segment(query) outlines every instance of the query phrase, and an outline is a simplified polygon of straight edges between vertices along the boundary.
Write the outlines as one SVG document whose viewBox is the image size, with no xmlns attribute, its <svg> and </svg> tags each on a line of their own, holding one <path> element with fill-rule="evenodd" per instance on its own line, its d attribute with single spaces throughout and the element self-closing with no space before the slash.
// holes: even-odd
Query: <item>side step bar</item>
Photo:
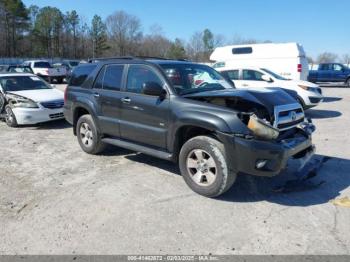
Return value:
<svg viewBox="0 0 350 262">
<path fill-rule="evenodd" d="M 134 151 L 143 153 L 149 155 L 159 158 L 167 160 L 172 160 L 173 156 L 174 155 L 164 151 L 153 149 L 143 146 L 133 143 L 118 139 L 114 138 L 104 138 L 103 137 L 102 142 L 109 144 L 110 144 L 124 148 Z"/>
</svg>

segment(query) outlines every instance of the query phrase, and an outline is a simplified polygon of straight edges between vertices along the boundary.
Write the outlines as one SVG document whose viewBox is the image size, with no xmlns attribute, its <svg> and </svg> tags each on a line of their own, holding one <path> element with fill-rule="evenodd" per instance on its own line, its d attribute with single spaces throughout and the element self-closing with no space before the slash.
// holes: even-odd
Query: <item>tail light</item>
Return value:
<svg viewBox="0 0 350 262">
<path fill-rule="evenodd" d="M 66 103 L 68 95 L 67 92 L 68 94 L 68 87 L 66 87 L 64 91 L 64 103 Z"/>
<path fill-rule="evenodd" d="M 297 68 L 297 72 L 301 73 L 302 71 L 302 64 L 298 64 Z"/>
</svg>

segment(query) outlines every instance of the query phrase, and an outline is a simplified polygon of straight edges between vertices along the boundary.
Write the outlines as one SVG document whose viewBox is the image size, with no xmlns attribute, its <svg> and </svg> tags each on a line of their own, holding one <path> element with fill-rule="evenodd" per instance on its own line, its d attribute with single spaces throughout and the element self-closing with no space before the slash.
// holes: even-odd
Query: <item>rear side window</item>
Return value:
<svg viewBox="0 0 350 262">
<path fill-rule="evenodd" d="M 35 62 L 34 64 L 34 68 L 51 68 L 53 67 L 49 64 L 51 63 L 45 62 Z"/>
<path fill-rule="evenodd" d="M 252 52 L 252 48 L 250 47 L 242 47 L 238 48 L 233 48 L 232 50 L 232 54 L 251 54 Z"/>
<path fill-rule="evenodd" d="M 262 76 L 263 74 L 257 71 L 253 70 L 243 70 L 243 80 L 256 81 L 263 81 Z"/>
<path fill-rule="evenodd" d="M 228 70 L 230 71 L 225 71 L 224 70 L 223 75 L 231 80 L 239 80 L 239 70 Z"/>
<path fill-rule="evenodd" d="M 69 85 L 74 86 L 81 86 L 90 74 L 96 67 L 97 66 L 92 64 L 90 65 L 85 65 L 76 67 L 73 71 L 72 74 Z"/>
<path fill-rule="evenodd" d="M 110 65 L 106 66 L 103 80 L 103 84 L 102 88 L 105 89 L 111 90 L 120 91 L 121 87 L 123 72 L 124 66 L 122 65 Z"/>
<path fill-rule="evenodd" d="M 322 64 L 319 66 L 319 70 L 325 70 L 323 71 L 328 70 L 332 70 L 332 64 Z"/>
</svg>

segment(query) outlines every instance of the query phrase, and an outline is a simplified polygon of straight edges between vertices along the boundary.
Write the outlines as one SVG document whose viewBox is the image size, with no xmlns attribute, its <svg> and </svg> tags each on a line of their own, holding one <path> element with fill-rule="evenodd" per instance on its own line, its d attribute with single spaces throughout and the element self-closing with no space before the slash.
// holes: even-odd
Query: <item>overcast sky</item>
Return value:
<svg viewBox="0 0 350 262">
<path fill-rule="evenodd" d="M 297 42 L 303 45 L 307 54 L 314 57 L 321 52 L 327 51 L 336 53 L 340 55 L 350 54 L 350 0 L 327 1 L 323 0 L 290 0 L 286 1 L 280 0 L 239 0 L 157 0 L 101 0 L 97 1 L 83 0 L 23 0 L 27 6 L 34 4 L 40 7 L 47 6 L 57 7 L 64 12 L 75 9 L 89 22 L 95 13 L 104 18 L 115 11 L 123 10 L 140 18 L 143 29 L 146 33 L 152 25 L 157 24 L 161 26 L 166 36 L 172 39 L 177 37 L 186 40 L 196 31 L 201 31 L 206 28 L 217 34 L 222 34 L 229 40 L 237 36 L 244 38 L 253 38 L 261 41 L 268 40 L 275 42 Z"/>
</svg>

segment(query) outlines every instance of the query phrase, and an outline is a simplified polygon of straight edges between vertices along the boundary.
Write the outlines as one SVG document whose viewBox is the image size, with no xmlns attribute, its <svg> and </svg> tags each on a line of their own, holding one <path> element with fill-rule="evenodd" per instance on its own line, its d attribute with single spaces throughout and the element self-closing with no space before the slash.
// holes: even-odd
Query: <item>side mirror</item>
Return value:
<svg viewBox="0 0 350 262">
<path fill-rule="evenodd" d="M 266 75 L 262 75 L 262 80 L 263 80 L 270 83 L 273 82 L 273 79 L 270 77 Z"/>
<path fill-rule="evenodd" d="M 155 96 L 164 96 L 166 93 L 163 87 L 157 83 L 155 82 L 144 82 L 142 86 L 142 93 L 146 95 Z"/>
</svg>

